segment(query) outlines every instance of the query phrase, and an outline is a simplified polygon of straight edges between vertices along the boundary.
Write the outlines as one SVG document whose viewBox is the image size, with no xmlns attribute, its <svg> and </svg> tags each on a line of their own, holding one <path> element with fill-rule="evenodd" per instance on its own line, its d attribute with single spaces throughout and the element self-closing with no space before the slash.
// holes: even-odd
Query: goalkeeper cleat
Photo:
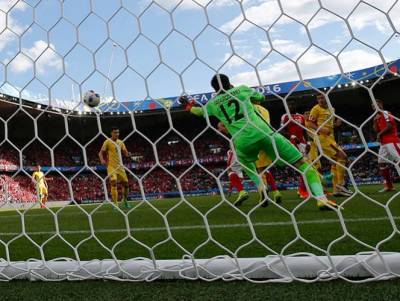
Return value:
<svg viewBox="0 0 400 301">
<path fill-rule="evenodd" d="M 278 204 L 281 204 L 282 202 L 282 196 L 279 190 L 276 190 L 272 192 L 273 197 L 274 201 Z"/>
<path fill-rule="evenodd" d="M 239 195 L 237 199 L 234 203 L 234 205 L 239 207 L 240 206 L 241 206 L 243 202 L 247 200 L 249 197 L 249 195 L 247 191 L 243 190 L 239 192 Z"/>
<path fill-rule="evenodd" d="M 324 211 L 333 211 L 335 208 L 338 209 L 338 206 L 336 202 L 332 200 L 318 200 L 317 202 L 317 206 L 319 210 Z"/>
</svg>

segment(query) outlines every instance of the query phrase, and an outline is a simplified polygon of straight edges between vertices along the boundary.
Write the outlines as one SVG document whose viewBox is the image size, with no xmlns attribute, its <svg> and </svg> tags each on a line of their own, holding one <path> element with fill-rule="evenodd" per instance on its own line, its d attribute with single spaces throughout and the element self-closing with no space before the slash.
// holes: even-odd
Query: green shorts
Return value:
<svg viewBox="0 0 400 301">
<path fill-rule="evenodd" d="M 292 164 L 292 165 L 298 161 L 303 157 L 299 150 L 287 139 L 279 133 L 274 133 L 274 134 L 266 136 L 264 138 L 254 142 L 255 143 L 248 143 L 247 145 L 239 146 L 236 149 L 237 154 L 239 161 L 244 162 L 254 162 L 258 160 L 259 151 L 264 150 L 269 158 L 274 162 L 277 157 L 279 158 L 276 164 L 279 166 L 283 166 L 288 164 Z M 274 143 L 276 148 L 275 150 Z"/>
</svg>

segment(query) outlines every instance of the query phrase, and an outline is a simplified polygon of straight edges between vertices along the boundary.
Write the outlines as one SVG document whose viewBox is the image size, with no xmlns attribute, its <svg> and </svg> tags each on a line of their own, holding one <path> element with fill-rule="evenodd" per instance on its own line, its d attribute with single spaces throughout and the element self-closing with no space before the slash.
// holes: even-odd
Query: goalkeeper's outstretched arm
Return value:
<svg viewBox="0 0 400 301">
<path fill-rule="evenodd" d="M 197 116 L 204 116 L 204 112 L 202 107 L 194 107 L 195 103 L 195 100 L 192 98 L 187 97 L 189 96 L 184 95 L 179 98 L 178 103 L 179 103 L 183 106 L 185 110 Z"/>
</svg>

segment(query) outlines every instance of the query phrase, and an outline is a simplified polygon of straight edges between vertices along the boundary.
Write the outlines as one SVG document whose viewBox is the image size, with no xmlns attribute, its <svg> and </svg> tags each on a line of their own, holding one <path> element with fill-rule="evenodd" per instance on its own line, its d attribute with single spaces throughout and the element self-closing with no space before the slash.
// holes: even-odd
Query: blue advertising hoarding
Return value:
<svg viewBox="0 0 400 301">
<path fill-rule="evenodd" d="M 361 82 L 372 80 L 385 75 L 387 72 L 384 65 L 380 65 L 346 73 L 304 80 L 303 82 L 296 81 L 273 84 L 253 88 L 265 95 L 279 94 L 284 95 L 289 93 L 307 91 L 315 88 L 320 89 L 334 87 L 340 85 L 346 85 L 356 82 L 363 83 Z M 176 102 L 177 98 L 176 96 L 151 100 L 146 100 L 123 102 L 119 103 L 119 102 L 104 104 L 99 107 L 100 111 L 113 112 L 123 112 L 127 110 L 132 111 L 140 111 L 155 110 L 165 108 L 174 108 L 180 105 Z M 215 93 L 207 92 L 209 93 L 205 93 L 190 95 L 198 102 L 204 104 L 214 97 Z M 387 67 L 391 74 L 397 74 L 400 67 L 400 59 L 389 63 L 388 62 Z"/>
</svg>

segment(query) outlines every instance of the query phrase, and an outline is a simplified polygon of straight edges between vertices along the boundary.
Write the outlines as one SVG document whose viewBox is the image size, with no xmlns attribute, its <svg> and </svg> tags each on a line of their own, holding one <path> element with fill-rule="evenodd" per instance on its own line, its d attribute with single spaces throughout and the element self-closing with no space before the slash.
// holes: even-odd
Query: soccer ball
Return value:
<svg viewBox="0 0 400 301">
<path fill-rule="evenodd" d="M 100 95 L 92 90 L 90 90 L 86 92 L 83 99 L 84 103 L 90 107 L 96 107 L 100 102 Z"/>
</svg>

